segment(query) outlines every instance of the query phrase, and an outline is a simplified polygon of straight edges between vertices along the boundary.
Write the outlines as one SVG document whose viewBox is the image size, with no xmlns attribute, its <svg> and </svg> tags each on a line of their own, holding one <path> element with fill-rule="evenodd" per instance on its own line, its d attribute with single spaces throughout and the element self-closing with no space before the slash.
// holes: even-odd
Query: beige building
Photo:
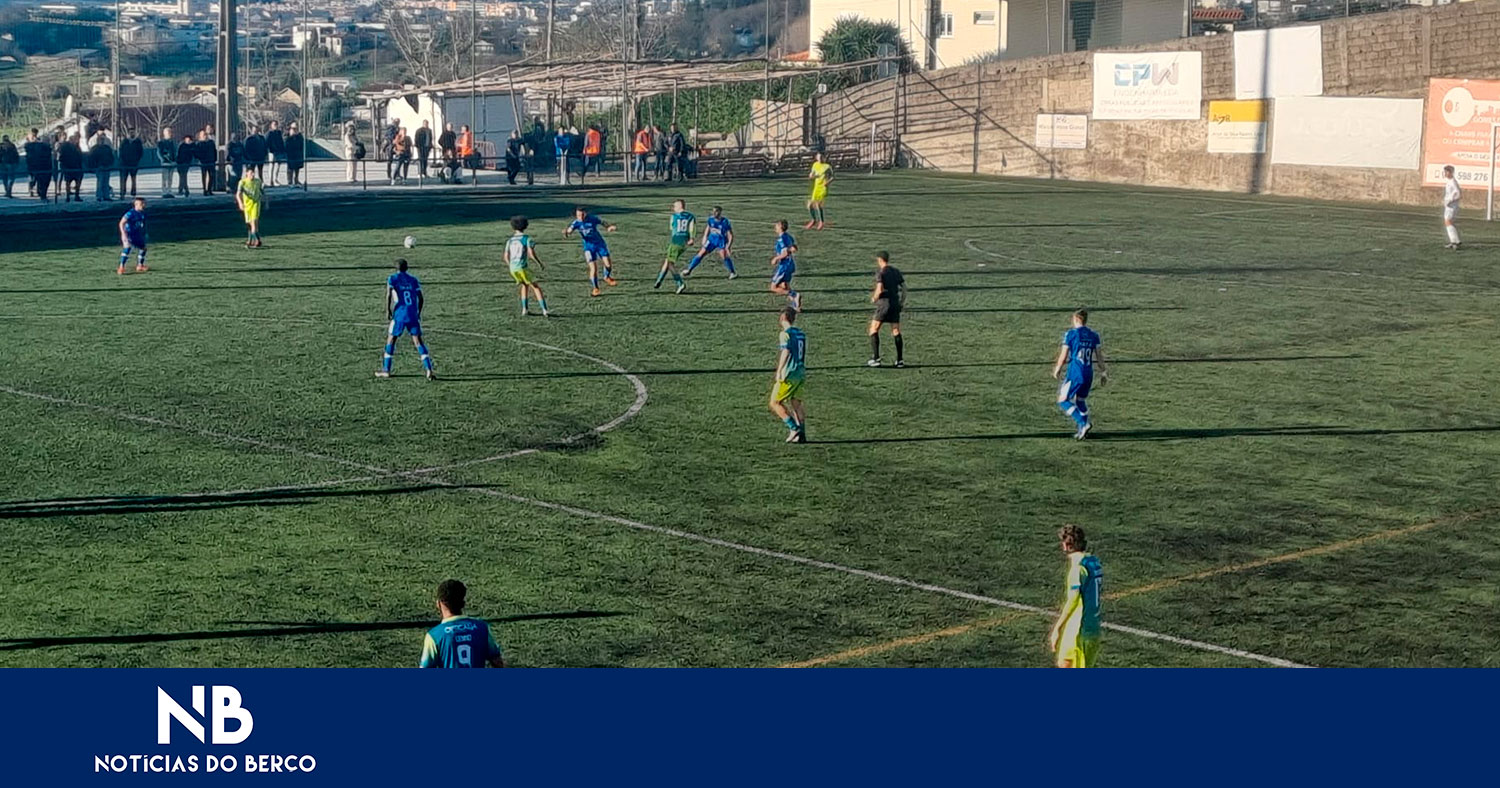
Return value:
<svg viewBox="0 0 1500 788">
<path fill-rule="evenodd" d="M 1185 36 L 1193 0 L 811 0 L 810 21 L 813 58 L 818 58 L 816 43 L 840 17 L 853 16 L 896 24 L 920 65 L 928 69 L 958 66 L 971 59 L 997 53 L 1007 59 L 1053 53 L 1105 48 L 1173 39 Z"/>
</svg>

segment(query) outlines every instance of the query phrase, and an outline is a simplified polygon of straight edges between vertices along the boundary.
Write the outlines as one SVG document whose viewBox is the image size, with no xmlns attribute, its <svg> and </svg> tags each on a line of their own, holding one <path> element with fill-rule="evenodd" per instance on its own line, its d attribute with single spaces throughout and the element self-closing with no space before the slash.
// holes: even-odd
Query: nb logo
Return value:
<svg viewBox="0 0 1500 788">
<path fill-rule="evenodd" d="M 1124 87 L 1134 87 L 1146 83 L 1158 86 L 1164 83 L 1174 85 L 1178 84 L 1178 67 L 1175 62 L 1166 68 L 1150 63 L 1124 64 L 1116 64 L 1114 68 L 1114 85 Z"/>
<path fill-rule="evenodd" d="M 157 699 L 157 742 L 161 745 L 171 744 L 171 721 L 174 719 L 201 743 L 205 743 L 205 726 L 203 720 L 212 718 L 211 743 L 217 745 L 231 745 L 243 743 L 253 730 L 253 716 L 242 704 L 241 695 L 235 687 L 224 685 L 211 686 L 212 714 L 205 714 L 205 686 L 195 684 L 192 689 L 191 713 L 158 686 Z M 226 730 L 225 721 L 233 719 L 238 725 L 233 731 Z"/>
</svg>

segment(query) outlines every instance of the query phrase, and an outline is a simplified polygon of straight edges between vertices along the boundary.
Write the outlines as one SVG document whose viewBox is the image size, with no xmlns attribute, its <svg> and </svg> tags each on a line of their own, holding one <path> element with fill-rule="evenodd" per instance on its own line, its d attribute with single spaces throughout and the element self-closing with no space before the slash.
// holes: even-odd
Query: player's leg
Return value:
<svg viewBox="0 0 1500 788">
<path fill-rule="evenodd" d="M 610 254 L 606 253 L 599 256 L 600 263 L 602 264 L 602 272 L 605 283 L 610 286 L 614 286 L 618 283 L 612 276 L 612 260 Z"/>
<path fill-rule="evenodd" d="M 396 346 L 396 342 L 402 332 L 394 318 L 389 325 L 383 356 L 381 370 L 376 373 L 377 377 L 389 377 L 391 373 Z"/>
<path fill-rule="evenodd" d="M 809 199 L 806 204 L 807 209 L 810 217 L 809 221 L 804 227 L 804 229 L 810 229 L 814 228 L 818 221 L 818 211 L 815 199 Z"/>
<path fill-rule="evenodd" d="M 890 323 L 892 339 L 896 349 L 896 367 L 904 367 L 904 344 L 900 321 Z"/>
<path fill-rule="evenodd" d="M 789 430 L 787 442 L 794 440 L 798 432 L 798 423 L 792 411 L 786 404 L 790 387 L 788 383 L 782 382 L 777 384 L 771 396 L 769 407 L 771 411 Z"/>
<path fill-rule="evenodd" d="M 528 287 L 518 275 L 517 279 L 518 285 L 521 315 L 526 317 L 529 313 Z"/>
<path fill-rule="evenodd" d="M 599 278 L 597 256 L 590 252 L 586 251 L 585 254 L 587 265 L 588 278 L 591 286 L 591 296 L 596 296 L 600 295 Z"/>
<path fill-rule="evenodd" d="M 1073 421 L 1080 429 L 1087 423 L 1086 408 L 1081 412 L 1077 403 L 1082 399 L 1079 395 L 1080 383 L 1070 379 L 1063 381 L 1059 388 L 1057 404 L 1060 410 Z"/>
<path fill-rule="evenodd" d="M 419 325 L 413 325 L 410 329 L 413 342 L 422 362 L 426 376 L 430 380 L 436 380 L 434 364 L 422 335 L 421 329 Z"/>
<path fill-rule="evenodd" d="M 689 263 L 685 268 L 683 272 L 683 276 L 690 276 L 695 269 L 712 250 L 710 246 L 702 246 L 699 250 L 692 258 Z"/>
<path fill-rule="evenodd" d="M 135 245 L 138 251 L 136 270 L 137 273 L 143 273 L 149 270 L 146 260 L 147 256 L 147 245 L 143 242 Z"/>
<path fill-rule="evenodd" d="M 789 402 L 791 413 L 797 424 L 796 432 L 797 432 L 796 442 L 802 443 L 806 443 L 806 422 L 804 405 L 801 397 L 794 397 Z"/>
<path fill-rule="evenodd" d="M 539 304 L 544 318 L 549 316 L 545 295 L 539 284 L 532 282 L 530 286 Z"/>
<path fill-rule="evenodd" d="M 122 275 L 126 273 L 126 267 L 133 246 L 127 241 L 123 246 L 121 255 L 117 270 L 117 274 Z"/>
<path fill-rule="evenodd" d="M 1457 218 L 1457 212 L 1450 209 L 1445 209 L 1444 214 L 1444 224 L 1447 237 L 1449 242 L 1446 248 L 1457 249 L 1461 246 L 1461 238 L 1456 224 Z"/>
<path fill-rule="evenodd" d="M 737 273 L 734 266 L 730 251 L 726 248 L 720 250 L 721 261 L 728 274 L 728 279 L 733 279 L 737 278 Z"/>
<path fill-rule="evenodd" d="M 871 354 L 866 366 L 873 367 L 878 367 L 881 365 L 880 344 L 880 329 L 883 323 L 878 316 L 869 322 L 868 331 L 868 335 Z"/>
</svg>

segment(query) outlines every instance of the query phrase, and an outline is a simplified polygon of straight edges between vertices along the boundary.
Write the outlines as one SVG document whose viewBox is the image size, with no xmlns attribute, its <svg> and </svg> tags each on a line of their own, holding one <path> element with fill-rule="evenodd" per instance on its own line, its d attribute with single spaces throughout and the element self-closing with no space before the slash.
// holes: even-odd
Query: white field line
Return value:
<svg viewBox="0 0 1500 788">
<path fill-rule="evenodd" d="M 371 470 L 378 476 L 395 476 L 423 479 L 433 484 L 593 520 L 780 561 L 841 573 L 874 581 L 1028 613 L 1044 615 L 1048 612 L 1040 607 L 973 593 L 732 541 L 665 526 L 654 525 L 622 517 L 514 494 L 487 487 L 470 486 L 435 477 L 439 470 L 395 471 L 343 460 L 291 447 L 170 422 L 75 400 L 0 386 L 0 391 L 53 404 L 70 406 L 159 428 L 176 430 L 224 441 L 268 449 Z M 1235 657 L 1280 667 L 1308 667 L 1285 659 L 1119 624 L 1104 624 L 1111 630 L 1203 651 Z M 477 337 L 488 336 L 475 332 L 450 331 Z M 598 361 L 580 353 L 565 350 L 561 352 Z M 523 340 L 512 340 L 542 347 L 551 347 Z M 642 395 L 645 387 L 636 380 Z M 644 406 L 644 399 L 638 397 L 637 404 Z"/>
<path fill-rule="evenodd" d="M 1126 275 L 1186 282 L 1200 282 L 1210 284 L 1288 289 L 1321 292 L 1376 294 L 1377 291 L 1367 289 L 1329 286 L 1305 285 L 1283 282 L 1258 282 L 1246 280 L 1234 280 L 1205 278 L 1192 273 L 1174 274 L 1164 274 L 1147 272 L 1111 271 L 1110 274 Z M 1036 265 L 1080 272 L 1091 272 L 1091 267 L 1046 262 L 997 252 L 980 247 L 975 239 L 967 239 L 963 245 L 971 252 L 992 258 L 1031 265 Z M 1420 290 L 1410 292 L 1423 295 L 1446 296 L 1458 296 L 1473 295 L 1475 291 L 1448 291 Z M 1345 274 L 1354 277 L 1362 275 Z M 1340 273 L 1330 271 L 1322 273 Z"/>
</svg>

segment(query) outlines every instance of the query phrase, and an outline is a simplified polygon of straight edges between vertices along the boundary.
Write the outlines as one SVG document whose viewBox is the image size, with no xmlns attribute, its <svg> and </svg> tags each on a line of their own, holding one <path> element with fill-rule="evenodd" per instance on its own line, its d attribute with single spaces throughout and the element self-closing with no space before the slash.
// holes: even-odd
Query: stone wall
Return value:
<svg viewBox="0 0 1500 788">
<path fill-rule="evenodd" d="M 1189 38 L 1128 48 L 1141 51 L 1202 51 L 1204 119 L 1189 121 L 1090 121 L 1087 150 L 1036 150 L 1033 145 L 1037 112 L 1088 114 L 1092 106 L 1092 70 L 1090 53 L 1072 53 L 905 75 L 824 97 L 816 107 L 821 132 L 829 138 L 868 136 L 872 122 L 887 130 L 899 124 L 904 151 L 913 165 L 955 171 L 1011 175 L 1412 204 L 1431 203 L 1434 195 L 1422 188 L 1420 171 L 1274 165 L 1264 156 L 1207 153 L 1207 100 L 1234 99 L 1232 35 Z M 1470 2 L 1322 22 L 1324 95 L 1424 98 L 1430 77 L 1500 78 L 1500 0 Z"/>
</svg>

